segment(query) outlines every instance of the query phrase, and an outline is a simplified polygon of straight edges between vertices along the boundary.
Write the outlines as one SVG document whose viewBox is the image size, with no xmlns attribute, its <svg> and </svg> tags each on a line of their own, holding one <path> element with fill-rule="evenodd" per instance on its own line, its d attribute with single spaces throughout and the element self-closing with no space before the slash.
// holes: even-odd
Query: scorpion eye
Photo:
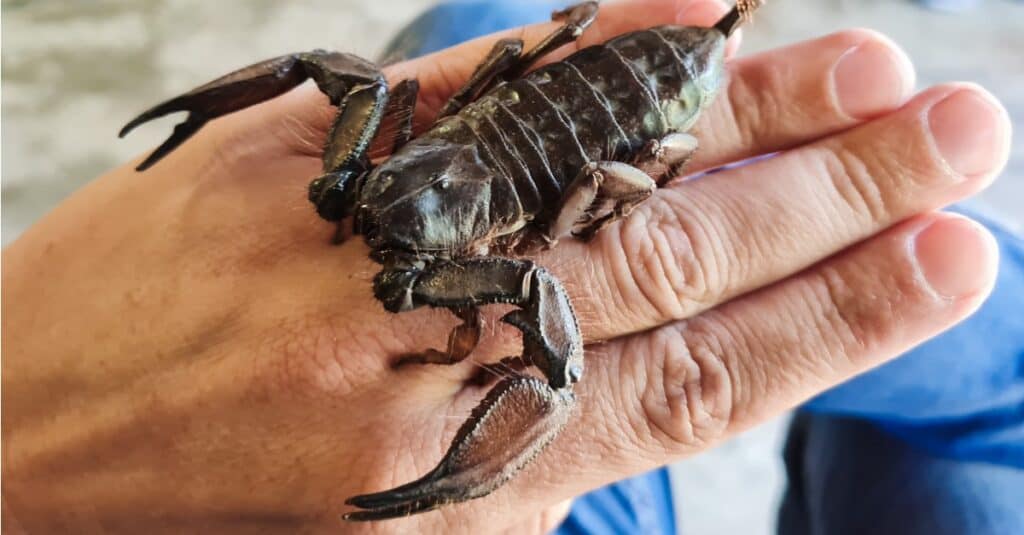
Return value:
<svg viewBox="0 0 1024 535">
<path fill-rule="evenodd" d="M 442 190 L 448 189 L 450 186 L 450 181 L 448 177 L 443 177 L 435 183 L 435 188 Z"/>
</svg>

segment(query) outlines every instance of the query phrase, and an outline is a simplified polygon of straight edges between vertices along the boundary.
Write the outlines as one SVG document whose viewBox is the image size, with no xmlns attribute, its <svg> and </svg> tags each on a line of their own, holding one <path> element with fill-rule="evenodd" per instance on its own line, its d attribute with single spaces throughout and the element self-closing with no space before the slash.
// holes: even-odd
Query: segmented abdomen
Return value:
<svg viewBox="0 0 1024 535">
<path fill-rule="evenodd" d="M 693 54 L 694 28 L 664 26 L 623 35 L 604 44 L 584 49 L 564 60 L 543 67 L 522 78 L 501 85 L 462 110 L 452 121 L 457 121 L 459 129 L 468 128 L 475 137 L 482 154 L 495 172 L 495 180 L 507 180 L 507 184 L 493 184 L 494 188 L 513 190 L 523 216 L 544 221 L 553 216 L 562 192 L 587 162 L 598 160 L 629 161 L 647 141 L 660 138 L 670 132 L 688 130 L 703 103 L 704 93 L 693 87 L 694 73 L 699 72 L 703 54 Z"/>
</svg>

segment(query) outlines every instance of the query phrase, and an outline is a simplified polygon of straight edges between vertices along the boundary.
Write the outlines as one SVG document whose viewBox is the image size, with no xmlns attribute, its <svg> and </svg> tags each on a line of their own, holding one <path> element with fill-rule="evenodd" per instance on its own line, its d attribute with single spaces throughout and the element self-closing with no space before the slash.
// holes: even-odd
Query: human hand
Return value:
<svg viewBox="0 0 1024 535">
<path fill-rule="evenodd" d="M 934 87 L 908 100 L 913 76 L 902 55 L 876 34 L 854 30 L 732 62 L 732 81 L 698 125 L 701 148 L 687 172 L 785 149 L 779 157 L 664 188 L 629 217 L 585 245 L 568 241 L 537 259 L 566 282 L 588 340 L 587 373 L 576 389 L 581 407 L 565 432 L 519 477 L 490 497 L 403 520 L 355 526 L 337 520 L 344 498 L 410 481 L 432 468 L 483 389 L 466 383 L 478 364 L 518 352 L 519 336 L 493 321 L 472 364 L 392 370 L 394 356 L 440 345 L 454 320 L 439 310 L 387 315 L 371 295 L 370 280 L 377 269 L 360 239 L 330 247 L 331 227 L 318 219 L 304 197 L 307 182 L 319 173 L 319 149 L 333 110 L 311 86 L 217 121 L 143 176 L 124 166 L 81 190 L 3 252 L 3 407 L 5 509 L 28 530 L 282 530 L 368 527 L 383 531 L 539 531 L 557 522 L 565 500 L 602 484 L 699 452 L 951 326 L 980 303 L 992 283 L 995 250 L 985 230 L 961 218 L 930 212 L 984 188 L 1005 162 L 1010 129 L 1003 110 L 979 88 L 957 84 Z M 421 81 L 420 123 L 429 119 L 490 47 L 493 36 L 389 69 L 391 80 L 415 76 Z M 606 5 L 579 45 L 598 43 L 625 31 L 676 21 L 688 1 L 638 0 Z M 685 22 L 711 22 L 725 10 L 715 7 L 685 13 Z M 528 45 L 552 30 L 549 24 L 527 30 Z"/>
</svg>

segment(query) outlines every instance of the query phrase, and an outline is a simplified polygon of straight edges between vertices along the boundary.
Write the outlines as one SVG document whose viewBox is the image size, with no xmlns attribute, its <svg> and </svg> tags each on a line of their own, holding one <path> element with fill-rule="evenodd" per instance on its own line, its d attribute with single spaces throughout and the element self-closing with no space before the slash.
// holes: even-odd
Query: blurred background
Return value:
<svg viewBox="0 0 1024 535">
<path fill-rule="evenodd" d="M 156 145 L 166 136 L 177 116 L 139 130 L 125 140 L 115 138 L 120 126 L 142 109 L 240 66 L 282 53 L 318 48 L 342 50 L 374 58 L 392 35 L 434 0 L 310 0 L 287 2 L 268 0 L 97 0 L 71 3 L 52 0 L 4 0 L 2 4 L 2 241 L 7 244 L 71 192 L 102 172 Z M 934 3 L 975 5 L 961 12 L 924 9 L 921 4 L 903 0 L 773 0 L 746 33 L 743 54 L 851 27 L 869 27 L 883 32 L 902 45 L 916 64 L 919 87 L 953 79 L 983 84 L 1008 107 L 1016 131 L 1010 164 L 1001 178 L 977 200 L 1019 230 L 1024 220 L 1024 3 L 1007 0 L 964 2 L 945 0 Z M 687 534 L 737 533 L 764 534 L 773 532 L 775 510 L 784 481 L 779 453 L 785 425 L 784 418 L 767 424 L 711 452 L 673 467 L 680 517 Z"/>
</svg>

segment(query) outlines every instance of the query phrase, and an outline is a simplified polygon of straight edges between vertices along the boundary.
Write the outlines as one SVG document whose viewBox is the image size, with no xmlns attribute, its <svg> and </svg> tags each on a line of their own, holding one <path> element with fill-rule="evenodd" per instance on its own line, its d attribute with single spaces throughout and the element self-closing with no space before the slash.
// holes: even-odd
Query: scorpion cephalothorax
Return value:
<svg viewBox="0 0 1024 535">
<path fill-rule="evenodd" d="M 527 53 L 519 39 L 500 39 L 463 87 L 450 98 L 431 129 L 413 139 L 411 121 L 419 85 L 407 79 L 390 88 L 376 64 L 352 55 L 319 50 L 279 57 L 244 68 L 148 110 L 124 126 L 122 136 L 141 123 L 177 111 L 190 112 L 173 134 L 137 167 L 140 172 L 157 162 L 210 120 L 272 98 L 311 78 L 339 110 L 324 147 L 323 174 L 309 185 L 309 197 L 322 217 L 333 222 L 353 216 L 355 232 L 363 236 L 383 269 L 373 280 L 374 295 L 389 312 L 401 312 L 425 306 L 448 308 L 463 322 L 450 333 L 447 349 L 402 356 L 399 363 L 453 364 L 466 358 L 478 344 L 481 328 L 478 307 L 501 302 L 519 307 L 501 318 L 523 332 L 523 354 L 508 361 L 510 365 L 537 367 L 548 382 L 524 374 L 501 379 L 458 432 L 442 463 L 421 479 L 384 492 L 353 497 L 346 502 L 364 510 L 344 515 L 352 521 L 402 516 L 485 495 L 512 477 L 548 444 L 568 421 L 574 402 L 571 388 L 583 375 L 583 343 L 576 317 L 563 285 L 545 269 L 526 259 L 498 256 L 551 245 L 568 234 L 585 239 L 650 196 L 663 179 L 670 178 L 697 148 L 696 138 L 687 133 L 722 84 L 725 40 L 760 2 L 742 0 L 712 28 L 662 26 L 626 34 L 523 75 L 541 56 L 576 39 L 597 15 L 597 2 L 585 2 L 553 14 L 563 25 Z M 398 121 L 399 131 L 391 157 L 374 168 L 367 154 L 383 120 Z"/>
</svg>

